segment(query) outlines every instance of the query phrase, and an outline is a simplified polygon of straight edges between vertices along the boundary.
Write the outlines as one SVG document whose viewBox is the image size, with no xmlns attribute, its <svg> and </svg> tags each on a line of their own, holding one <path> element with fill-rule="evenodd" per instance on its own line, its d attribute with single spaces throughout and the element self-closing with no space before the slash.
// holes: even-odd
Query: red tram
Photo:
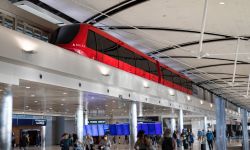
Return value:
<svg viewBox="0 0 250 150">
<path fill-rule="evenodd" d="M 53 34 L 50 42 L 61 47 L 79 54 L 101 62 L 120 69 L 133 74 L 140 76 L 147 79 L 164 85 L 183 92 L 188 94 L 192 94 L 192 87 L 191 80 L 185 76 L 167 66 L 162 64 L 150 57 L 145 54 L 112 36 L 97 28 L 88 24 L 74 24 L 61 27 Z"/>
</svg>

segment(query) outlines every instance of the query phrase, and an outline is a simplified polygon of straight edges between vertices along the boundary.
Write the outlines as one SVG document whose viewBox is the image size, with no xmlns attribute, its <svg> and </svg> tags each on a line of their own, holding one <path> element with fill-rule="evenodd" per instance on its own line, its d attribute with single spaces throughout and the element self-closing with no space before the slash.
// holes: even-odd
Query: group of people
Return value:
<svg viewBox="0 0 250 150">
<path fill-rule="evenodd" d="M 161 140 L 160 139 L 160 145 L 162 150 L 176 150 L 178 146 L 179 147 L 183 146 L 184 149 L 193 149 L 194 137 L 194 135 L 190 129 L 189 131 L 183 130 L 182 133 L 180 133 L 178 131 L 174 131 L 173 135 L 170 129 L 166 129 Z M 149 137 L 145 135 L 143 130 L 140 130 L 138 133 L 138 138 L 134 146 L 134 149 L 137 150 L 153 150 L 155 149 L 152 144 L 152 142 Z M 199 132 L 198 135 L 198 139 L 200 142 L 201 138 L 204 140 L 206 139 L 209 146 L 209 150 L 212 150 L 213 148 L 214 136 L 213 134 L 209 129 L 206 134 L 204 131 L 204 136 L 199 138 L 200 134 Z"/>
<path fill-rule="evenodd" d="M 89 135 L 87 135 L 84 141 L 84 142 L 79 141 L 77 134 L 73 134 L 72 136 L 67 133 L 64 133 L 62 136 L 60 143 L 61 150 L 69 150 L 71 146 L 73 149 L 74 150 L 94 150 L 94 142 L 93 137 L 92 137 Z M 104 135 L 101 139 L 99 143 L 98 148 L 101 150 L 110 150 L 111 146 L 111 144 L 110 140 L 109 140 L 107 135 Z"/>
</svg>

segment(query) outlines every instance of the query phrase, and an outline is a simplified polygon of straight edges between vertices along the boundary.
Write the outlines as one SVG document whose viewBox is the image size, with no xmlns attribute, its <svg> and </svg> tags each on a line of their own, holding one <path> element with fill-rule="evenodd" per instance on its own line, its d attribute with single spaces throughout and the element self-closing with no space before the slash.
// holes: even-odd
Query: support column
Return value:
<svg viewBox="0 0 250 150">
<path fill-rule="evenodd" d="M 183 111 L 181 108 L 179 111 L 179 127 L 178 131 L 179 129 L 179 133 L 182 133 L 183 127 L 184 129 L 183 124 Z"/>
<path fill-rule="evenodd" d="M 41 150 L 45 150 L 46 149 L 45 146 L 46 146 L 45 143 L 46 137 L 45 139 L 46 135 L 46 126 L 42 126 L 41 129 Z"/>
<path fill-rule="evenodd" d="M 217 96 L 215 101 L 216 105 L 216 149 L 222 150 L 226 150 L 226 125 L 225 116 L 226 118 L 225 109 L 225 102 L 222 98 L 218 97 Z"/>
<path fill-rule="evenodd" d="M 141 117 L 143 116 L 143 103 L 141 101 L 139 104 L 139 111 L 137 112 L 139 112 L 138 116 Z"/>
<path fill-rule="evenodd" d="M 249 150 L 248 131 L 247 127 L 248 125 L 248 119 L 247 110 L 245 109 L 241 109 L 242 124 L 243 139 L 243 150 Z"/>
<path fill-rule="evenodd" d="M 79 92 L 79 105 L 76 112 L 76 118 L 75 116 L 77 126 L 76 127 L 78 138 L 79 141 L 82 142 L 83 142 L 83 135 L 84 121 L 83 116 L 84 118 L 83 113 L 84 113 L 83 108 L 83 92 Z"/>
<path fill-rule="evenodd" d="M 137 139 L 137 109 L 136 102 L 132 102 L 131 104 L 130 111 L 130 139 L 131 147 L 133 147 Z"/>
<path fill-rule="evenodd" d="M 3 92 L 3 94 L 0 100 L 0 149 L 3 150 L 11 150 L 11 145 L 12 127 L 12 116 L 13 102 L 13 98 L 11 90 L 11 87 L 7 87 Z"/>
<path fill-rule="evenodd" d="M 205 116 L 204 119 L 204 130 L 206 133 L 208 129 L 207 126 L 207 116 Z"/>
<path fill-rule="evenodd" d="M 171 124 L 171 133 L 174 133 L 174 130 L 177 130 L 175 129 L 176 127 L 176 122 L 175 118 L 171 118 L 170 120 Z"/>
<path fill-rule="evenodd" d="M 88 101 L 86 100 L 85 104 L 84 117 L 84 125 L 88 125 Z"/>
</svg>

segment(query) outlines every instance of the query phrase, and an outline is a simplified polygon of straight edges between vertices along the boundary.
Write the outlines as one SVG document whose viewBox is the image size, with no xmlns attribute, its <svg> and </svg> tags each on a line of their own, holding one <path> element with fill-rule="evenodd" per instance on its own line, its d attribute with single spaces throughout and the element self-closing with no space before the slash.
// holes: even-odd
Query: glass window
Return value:
<svg viewBox="0 0 250 150">
<path fill-rule="evenodd" d="M 48 34 L 44 33 L 43 32 L 41 39 L 42 40 L 46 42 L 48 42 L 49 38 Z"/>
<path fill-rule="evenodd" d="M 1 26 L 3 22 L 3 18 L 0 13 L 0 24 Z"/>
<path fill-rule="evenodd" d="M 172 72 L 162 67 L 161 68 L 163 79 L 167 80 L 171 82 L 173 82 L 173 75 L 172 77 L 173 73 Z"/>
<path fill-rule="evenodd" d="M 33 38 L 34 37 L 38 39 L 41 39 L 41 31 L 38 30 L 34 30 Z"/>
<path fill-rule="evenodd" d="M 24 33 L 24 25 L 21 23 L 17 23 L 16 31 L 23 33 Z"/>
<path fill-rule="evenodd" d="M 66 44 L 71 42 L 79 32 L 80 28 L 80 25 L 78 24 L 73 24 L 71 25 L 67 25 L 60 28 L 57 36 L 55 44 Z"/>
<path fill-rule="evenodd" d="M 96 50 L 96 44 L 95 33 L 93 31 L 89 30 L 88 29 L 88 34 L 86 44 L 87 47 L 92 49 L 95 50 Z"/>
<path fill-rule="evenodd" d="M 149 62 L 150 73 L 154 74 L 158 76 L 158 72 L 156 64 L 150 61 Z"/>
<path fill-rule="evenodd" d="M 3 26 L 8 27 L 6 28 L 14 29 L 14 19 L 12 18 L 4 18 L 4 21 Z"/>
<path fill-rule="evenodd" d="M 177 75 L 176 74 L 173 78 L 173 82 L 176 84 L 181 85 L 181 79 L 180 81 L 181 78 Z"/>
<path fill-rule="evenodd" d="M 119 54 L 119 60 L 131 65 L 132 66 L 136 66 L 135 59 L 135 53 L 121 46 L 117 48 L 117 50 Z"/>
<path fill-rule="evenodd" d="M 28 36 L 33 36 L 33 28 L 28 26 L 27 26 L 25 28 L 25 34 L 30 35 Z"/>
<path fill-rule="evenodd" d="M 117 48 L 118 50 L 118 45 L 114 42 L 96 33 L 95 32 L 96 37 L 97 45 L 96 43 L 97 47 L 96 49 L 101 52 L 118 60 L 119 58 L 118 52 Z"/>
<path fill-rule="evenodd" d="M 149 63 L 149 61 L 143 57 L 142 57 L 138 55 L 137 54 L 135 59 L 136 61 L 136 67 L 141 69 L 147 72 L 150 72 Z"/>
</svg>

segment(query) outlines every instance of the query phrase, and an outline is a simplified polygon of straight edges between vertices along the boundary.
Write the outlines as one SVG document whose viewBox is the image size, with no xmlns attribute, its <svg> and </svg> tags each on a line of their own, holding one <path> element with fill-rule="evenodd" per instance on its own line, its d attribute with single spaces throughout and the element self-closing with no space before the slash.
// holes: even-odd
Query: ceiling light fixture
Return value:
<svg viewBox="0 0 250 150">
<path fill-rule="evenodd" d="M 13 3 L 15 5 L 20 8 L 25 10 L 31 13 L 48 21 L 52 23 L 60 25 L 68 24 L 70 23 L 66 20 L 46 10 L 28 1 L 21 1 Z"/>
<path fill-rule="evenodd" d="M 200 104 L 202 105 L 203 104 L 203 100 L 200 100 Z"/>
<path fill-rule="evenodd" d="M 170 89 L 169 90 L 169 94 L 170 96 L 174 96 L 175 94 L 174 90 Z"/>
<path fill-rule="evenodd" d="M 211 109 L 213 106 L 212 102 L 210 105 Z"/>
<path fill-rule="evenodd" d="M 32 87 L 26 86 L 26 89 L 30 89 Z"/>
<path fill-rule="evenodd" d="M 62 94 L 66 95 L 68 93 L 65 92 Z"/>
<path fill-rule="evenodd" d="M 31 97 L 35 97 L 35 95 L 33 94 L 31 94 Z"/>
<path fill-rule="evenodd" d="M 61 104 L 61 106 L 64 106 L 64 104 Z"/>
<path fill-rule="evenodd" d="M 225 3 L 224 2 L 220 2 L 219 4 L 224 5 Z"/>
<path fill-rule="evenodd" d="M 34 101 L 36 103 L 39 101 Z"/>
<path fill-rule="evenodd" d="M 188 94 L 187 96 L 187 100 L 190 101 L 191 99 L 191 98 Z"/>
<path fill-rule="evenodd" d="M 52 110 L 52 108 L 48 108 L 51 110 Z"/>
</svg>

